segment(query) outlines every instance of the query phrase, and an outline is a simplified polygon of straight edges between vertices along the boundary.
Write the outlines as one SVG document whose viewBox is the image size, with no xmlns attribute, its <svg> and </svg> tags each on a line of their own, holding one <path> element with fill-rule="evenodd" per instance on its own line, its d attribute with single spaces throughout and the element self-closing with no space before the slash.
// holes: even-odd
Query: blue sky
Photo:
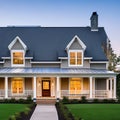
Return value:
<svg viewBox="0 0 120 120">
<path fill-rule="evenodd" d="M 98 13 L 99 17 L 99 26 L 101 27 L 105 27 L 106 33 L 107 31 L 108 36 L 111 41 L 112 47 L 117 54 L 120 55 L 120 29 L 120 4 L 120 0 L 0 0 L 0 26 L 50 26 L 90 26 L 90 17 L 92 13 L 92 12 L 96 11 Z"/>
</svg>

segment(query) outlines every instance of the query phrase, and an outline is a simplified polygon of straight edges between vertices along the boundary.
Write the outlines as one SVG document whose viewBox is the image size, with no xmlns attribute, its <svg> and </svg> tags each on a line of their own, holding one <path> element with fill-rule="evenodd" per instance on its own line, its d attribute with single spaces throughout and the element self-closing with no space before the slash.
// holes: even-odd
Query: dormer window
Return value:
<svg viewBox="0 0 120 120">
<path fill-rule="evenodd" d="M 24 51 L 22 50 L 12 50 L 11 55 L 12 53 L 11 57 L 12 55 L 11 63 L 12 61 L 12 66 L 24 66 L 25 62 L 24 57 Z"/>
<path fill-rule="evenodd" d="M 83 51 L 81 50 L 69 50 L 69 66 L 83 66 Z"/>
</svg>

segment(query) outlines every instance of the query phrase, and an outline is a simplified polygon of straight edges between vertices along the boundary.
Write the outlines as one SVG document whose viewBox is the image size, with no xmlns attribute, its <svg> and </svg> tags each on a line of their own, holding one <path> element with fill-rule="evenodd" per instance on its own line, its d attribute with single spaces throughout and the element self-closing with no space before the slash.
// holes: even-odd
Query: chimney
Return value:
<svg viewBox="0 0 120 120">
<path fill-rule="evenodd" d="M 91 31 L 98 31 L 98 16 L 97 12 L 93 12 L 91 18 L 90 17 L 91 23 Z"/>
</svg>

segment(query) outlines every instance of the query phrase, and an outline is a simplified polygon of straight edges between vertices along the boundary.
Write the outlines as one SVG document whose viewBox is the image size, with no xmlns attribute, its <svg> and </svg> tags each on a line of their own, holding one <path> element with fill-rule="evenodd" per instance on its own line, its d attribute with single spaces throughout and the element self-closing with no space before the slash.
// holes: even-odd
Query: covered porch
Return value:
<svg viewBox="0 0 120 120">
<path fill-rule="evenodd" d="M 116 74 L 110 71 L 102 70 L 85 69 L 77 68 L 67 68 L 63 69 L 59 68 L 5 68 L 0 70 L 0 97 L 1 99 L 6 98 L 26 98 L 30 95 L 32 98 L 37 99 L 58 99 L 56 98 L 62 99 L 64 95 L 65 96 L 66 96 L 70 99 L 81 99 L 82 96 L 86 96 L 87 99 L 95 99 L 93 98 L 102 99 L 109 99 L 113 98 L 116 99 Z"/>
</svg>

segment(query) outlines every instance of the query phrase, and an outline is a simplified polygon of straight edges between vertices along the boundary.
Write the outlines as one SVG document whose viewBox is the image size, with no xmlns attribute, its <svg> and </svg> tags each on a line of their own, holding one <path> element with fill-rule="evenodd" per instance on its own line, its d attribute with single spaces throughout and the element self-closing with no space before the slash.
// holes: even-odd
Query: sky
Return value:
<svg viewBox="0 0 120 120">
<path fill-rule="evenodd" d="M 90 26 L 90 19 L 92 12 L 97 12 L 99 16 L 99 27 L 104 27 L 109 39 L 110 39 L 114 52 L 118 55 L 120 55 L 120 28 L 120 0 L 0 0 L 0 27 L 13 26 L 33 26 L 52 27 L 57 27 L 55 26 L 62 27 L 67 27 L 65 26 L 72 27 L 76 27 L 74 26 L 81 27 Z"/>
</svg>

